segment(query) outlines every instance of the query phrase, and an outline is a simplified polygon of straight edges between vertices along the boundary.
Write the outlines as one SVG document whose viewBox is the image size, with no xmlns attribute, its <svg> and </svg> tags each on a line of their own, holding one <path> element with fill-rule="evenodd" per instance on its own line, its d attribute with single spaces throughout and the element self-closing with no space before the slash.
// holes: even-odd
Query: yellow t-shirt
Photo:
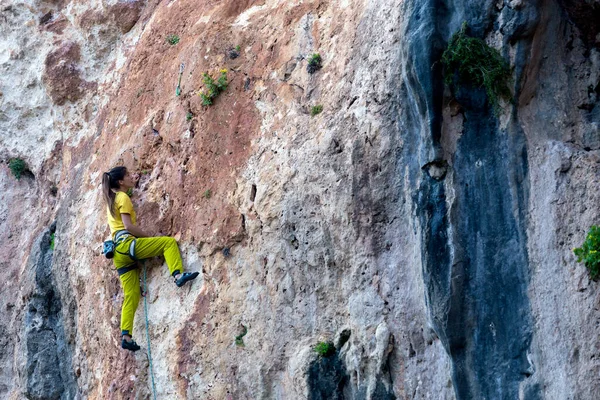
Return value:
<svg viewBox="0 0 600 400">
<path fill-rule="evenodd" d="M 136 225 L 136 214 L 132 202 L 128 195 L 124 192 L 116 192 L 116 198 L 114 204 L 115 217 L 113 217 L 107 205 L 107 212 L 108 222 L 111 232 L 111 236 L 114 236 L 114 233 L 120 230 L 126 230 L 121 217 L 121 214 L 129 214 L 131 218 L 132 223 Z"/>
</svg>

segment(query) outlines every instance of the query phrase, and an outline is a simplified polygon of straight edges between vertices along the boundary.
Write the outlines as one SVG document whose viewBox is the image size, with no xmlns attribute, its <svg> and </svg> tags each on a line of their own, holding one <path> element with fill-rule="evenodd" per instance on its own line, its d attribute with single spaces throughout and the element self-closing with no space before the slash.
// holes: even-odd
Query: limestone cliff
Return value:
<svg viewBox="0 0 600 400">
<path fill-rule="evenodd" d="M 200 0 L 0 0 L 0 265 L 4 278 L 0 284 L 0 397 L 11 399 L 137 399 L 153 397 L 148 355 L 142 350 L 132 355 L 119 347 L 119 321 L 122 293 L 116 273 L 99 251 L 108 231 L 100 190 L 101 173 L 118 164 L 142 174 L 133 196 L 141 226 L 154 233 L 175 236 L 188 269 L 202 271 L 201 278 L 182 290 L 175 286 L 160 258 L 148 263 L 148 314 L 157 399 L 595 399 L 600 391 L 600 290 L 571 251 L 581 244 L 589 226 L 598 223 L 600 151 L 600 1 L 596 0 L 396 0 Z M 440 58 L 450 38 L 464 22 L 510 63 L 512 100 L 494 112 L 482 88 L 468 86 L 454 92 L 444 85 Z M 210 107 L 202 104 L 203 73 L 215 76 L 226 68 L 229 85 Z M 134 336 L 146 348 L 143 305 L 139 305 Z M 9 168 L 10 159 L 23 158 L 29 168 L 18 181 Z M 319 357 L 313 348 L 321 341 L 337 346 L 329 357 Z M 308 62 L 314 52 L 322 56 L 322 68 L 309 73 Z M 180 96 L 175 93 L 182 68 Z"/>
</svg>

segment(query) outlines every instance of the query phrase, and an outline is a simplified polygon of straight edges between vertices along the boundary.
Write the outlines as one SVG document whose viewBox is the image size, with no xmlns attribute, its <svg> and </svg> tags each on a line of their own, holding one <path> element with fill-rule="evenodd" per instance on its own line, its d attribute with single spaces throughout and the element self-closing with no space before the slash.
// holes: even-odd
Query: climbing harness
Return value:
<svg viewBox="0 0 600 400">
<path fill-rule="evenodd" d="M 117 269 L 118 276 L 120 276 L 128 272 L 137 268 L 137 262 L 138 260 L 135 255 L 135 250 L 136 242 L 137 238 L 134 238 L 129 244 L 129 248 L 127 253 L 122 252 L 117 250 L 117 246 L 121 243 L 125 241 L 128 237 L 133 236 L 131 233 L 126 230 L 120 230 L 115 233 L 114 241 L 110 240 L 104 242 L 104 248 L 103 252 L 107 258 L 112 258 L 115 252 L 130 257 L 133 261 L 133 263 Z"/>
<path fill-rule="evenodd" d="M 144 296 L 145 323 L 146 330 L 147 346 L 147 350 L 149 362 L 149 366 L 152 384 L 153 395 L 153 399 L 156 400 L 156 391 L 151 352 L 151 345 L 149 333 L 149 322 L 148 315 L 147 296 Z M 147 268 L 144 260 L 141 261 L 143 268 L 143 284 L 144 292 L 148 293 L 147 287 L 147 283 L 146 274 Z"/>
<path fill-rule="evenodd" d="M 112 238 L 103 242 L 103 253 L 106 258 L 110 259 L 114 257 L 114 253 L 117 252 L 117 253 L 130 256 L 133 260 L 137 260 L 134 255 L 135 245 L 135 239 L 130 245 L 129 254 L 120 252 L 115 249 L 121 243 L 127 239 L 127 237 L 132 236 L 131 233 L 126 230 L 120 230 L 115 233 L 114 241 Z M 121 275 L 122 273 L 118 274 Z"/>
<path fill-rule="evenodd" d="M 179 75 L 178 84 L 176 88 L 176 96 L 180 96 L 181 92 L 181 88 L 180 83 L 181 85 L 181 80 L 185 65 L 186 64 L 182 63 L 180 64 Z"/>
</svg>

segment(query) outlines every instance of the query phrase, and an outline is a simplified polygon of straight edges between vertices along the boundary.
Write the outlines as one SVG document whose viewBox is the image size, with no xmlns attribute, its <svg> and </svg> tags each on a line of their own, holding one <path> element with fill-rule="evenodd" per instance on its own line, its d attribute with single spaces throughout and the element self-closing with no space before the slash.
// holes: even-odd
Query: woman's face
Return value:
<svg viewBox="0 0 600 400">
<path fill-rule="evenodd" d="M 126 190 L 135 187 L 136 183 L 138 179 L 138 175 L 136 174 L 132 174 L 128 171 L 127 171 L 123 179 L 119 181 L 120 187 L 121 189 Z"/>
</svg>

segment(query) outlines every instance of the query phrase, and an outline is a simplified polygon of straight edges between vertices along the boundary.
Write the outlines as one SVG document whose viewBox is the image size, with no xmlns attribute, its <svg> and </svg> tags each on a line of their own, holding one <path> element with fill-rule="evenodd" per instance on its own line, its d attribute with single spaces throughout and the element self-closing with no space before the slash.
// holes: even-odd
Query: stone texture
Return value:
<svg viewBox="0 0 600 400">
<path fill-rule="evenodd" d="M 108 17 L 105 12 L 97 10 L 92 9 L 88 9 L 79 15 L 78 14 L 77 22 L 78 26 L 83 30 L 88 31 L 92 29 L 96 25 L 101 25 L 107 23 Z"/>
<path fill-rule="evenodd" d="M 138 20 L 144 7 L 145 1 L 143 0 L 121 0 L 110 6 L 109 12 L 113 17 L 117 26 L 123 34 L 130 31 Z"/>
<path fill-rule="evenodd" d="M 77 391 L 75 383 L 75 374 L 72 368 L 72 349 L 65 336 L 61 297 L 53 280 L 52 261 L 53 250 L 51 244 L 51 237 L 57 225 L 53 224 L 35 240 L 27 267 L 23 272 L 27 282 L 23 291 L 24 307 L 25 311 L 22 315 L 22 327 L 17 331 L 20 339 L 17 346 L 17 363 L 22 381 L 23 395 L 29 399 L 67 399 L 74 398 Z"/>
<path fill-rule="evenodd" d="M 119 320 L 122 294 L 116 274 L 99 249 L 108 232 L 99 188 L 102 171 L 121 163 L 142 174 L 133 197 L 141 225 L 152 233 L 176 236 L 187 268 L 204 272 L 194 284 L 181 290 L 173 285 L 161 258 L 148 262 L 150 337 L 159 399 L 472 399 L 591 399 L 600 389 L 598 286 L 576 262 L 571 249 L 581 243 L 590 224 L 597 223 L 597 179 L 600 156 L 600 53 L 590 42 L 593 25 L 582 21 L 576 3 L 559 0 L 459 2 L 433 0 L 389 1 L 178 1 L 170 2 L 8 2 L 0 8 L 0 65 L 5 73 L 0 78 L 0 158 L 24 157 L 36 179 L 15 181 L 4 161 L 0 168 L 0 264 L 7 278 L 0 286 L 0 336 L 20 339 L 3 343 L 0 352 L 0 398 L 150 398 L 151 386 L 146 353 L 124 353 L 119 347 Z M 474 34 L 499 49 L 512 66 L 514 101 L 495 116 L 481 89 L 468 87 L 453 93 L 443 86 L 439 58 L 447 41 L 465 20 Z M 226 67 L 230 85 L 211 107 L 201 106 L 202 73 L 216 74 Z M 312 348 L 320 341 L 336 342 L 336 354 L 320 359 Z M 323 68 L 312 75 L 306 71 L 307 58 L 317 51 L 323 58 Z M 142 303 L 134 326 L 134 338 L 146 345 Z M 174 94 L 181 62 L 185 63 L 180 96 Z M 48 251 L 48 234 L 55 229 L 55 251 Z M 168 33 L 181 37 L 176 46 L 165 43 Z M 322 104 L 324 112 L 311 118 L 311 106 Z M 244 325 L 243 346 L 235 345 Z M 239 57 L 229 55 L 239 45 Z"/>
<path fill-rule="evenodd" d="M 600 0 L 594 0 L 576 1 L 568 0 L 560 0 L 559 2 L 567 13 L 570 19 L 581 30 L 583 39 L 589 44 L 597 47 L 600 46 Z"/>
<path fill-rule="evenodd" d="M 78 44 L 74 42 L 66 42 L 61 44 L 47 55 L 45 62 L 45 68 L 43 77 L 43 81 L 48 91 L 49 96 L 56 105 L 63 105 L 68 101 L 73 102 L 79 100 L 84 94 L 87 84 L 80 76 L 80 72 L 77 64 L 80 60 L 80 48 Z"/>
</svg>

